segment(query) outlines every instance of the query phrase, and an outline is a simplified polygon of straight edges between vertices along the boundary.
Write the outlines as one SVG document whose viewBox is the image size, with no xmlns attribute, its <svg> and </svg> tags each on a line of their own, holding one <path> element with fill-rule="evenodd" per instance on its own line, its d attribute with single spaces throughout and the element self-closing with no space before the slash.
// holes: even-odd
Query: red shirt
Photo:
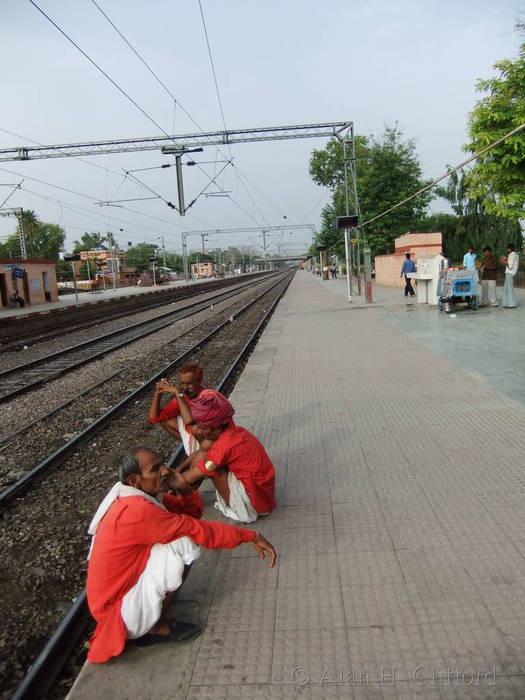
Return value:
<svg viewBox="0 0 525 700">
<path fill-rule="evenodd" d="M 207 548 L 233 548 L 244 542 L 252 542 L 257 534 L 252 530 L 243 529 L 217 522 L 202 521 L 182 513 L 182 509 L 197 512 L 202 506 L 202 501 L 191 494 L 188 498 L 164 496 L 164 505 L 176 512 L 168 512 L 140 496 L 118 497 L 101 520 L 95 535 L 88 570 L 86 589 L 89 608 L 98 625 L 90 641 L 89 662 L 100 663 L 120 654 L 124 648 L 126 637 L 126 629 L 121 616 L 121 606 L 124 595 L 135 585 L 146 565 L 153 544 L 158 543 L 164 544 L 187 535 L 196 543 Z"/>
<path fill-rule="evenodd" d="M 263 446 L 254 435 L 245 429 L 232 423 L 221 434 L 207 453 L 206 458 L 214 463 L 218 468 L 227 466 L 243 484 L 253 506 L 258 513 L 267 513 L 275 507 L 275 469 Z M 197 466 L 201 472 L 207 476 L 213 476 L 213 474 L 206 470 L 204 461 L 200 461 Z"/>
</svg>

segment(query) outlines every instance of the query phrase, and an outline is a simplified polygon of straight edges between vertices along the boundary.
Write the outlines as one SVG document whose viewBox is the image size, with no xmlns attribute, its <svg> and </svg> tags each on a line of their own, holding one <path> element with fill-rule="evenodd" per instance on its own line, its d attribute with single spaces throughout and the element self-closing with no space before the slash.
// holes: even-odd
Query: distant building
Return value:
<svg viewBox="0 0 525 700">
<path fill-rule="evenodd" d="M 36 259 L 26 260 L 18 259 L 0 259 L 0 307 L 5 308 L 10 306 L 10 300 L 17 290 L 19 298 L 23 299 L 26 305 L 36 305 L 59 300 L 56 276 L 56 260 Z"/>
<path fill-rule="evenodd" d="M 191 271 L 192 277 L 200 279 L 203 278 L 209 278 L 215 276 L 215 264 L 212 262 L 202 262 L 197 263 L 191 263 Z"/>
<path fill-rule="evenodd" d="M 80 252 L 81 261 L 79 267 L 83 265 L 87 259 L 95 264 L 98 275 L 106 278 L 107 283 L 112 284 L 113 278 L 113 263 L 115 264 L 118 286 L 131 286 L 136 284 L 139 276 L 135 267 L 125 265 L 125 251 L 119 250 L 112 251 L 100 248 Z"/>
</svg>

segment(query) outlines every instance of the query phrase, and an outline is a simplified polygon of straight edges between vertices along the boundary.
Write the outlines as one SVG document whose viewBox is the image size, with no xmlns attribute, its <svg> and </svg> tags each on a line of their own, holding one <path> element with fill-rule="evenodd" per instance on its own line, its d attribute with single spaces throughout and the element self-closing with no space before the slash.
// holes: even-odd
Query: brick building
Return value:
<svg viewBox="0 0 525 700">
<path fill-rule="evenodd" d="M 36 305 L 58 300 L 58 291 L 56 277 L 56 261 L 35 259 L 28 260 L 16 259 L 0 259 L 0 308 L 9 307 L 9 301 L 17 289 L 20 298 L 24 300 L 26 305 Z"/>
<path fill-rule="evenodd" d="M 390 255 L 375 255 L 375 279 L 377 284 L 386 286 L 397 287 L 405 287 L 405 282 L 404 278 L 400 278 L 400 273 L 403 261 L 407 252 L 411 253 L 411 259 L 417 264 L 418 257 L 432 258 L 442 252 L 442 232 L 425 233 L 409 232 L 395 239 L 395 253 Z"/>
</svg>

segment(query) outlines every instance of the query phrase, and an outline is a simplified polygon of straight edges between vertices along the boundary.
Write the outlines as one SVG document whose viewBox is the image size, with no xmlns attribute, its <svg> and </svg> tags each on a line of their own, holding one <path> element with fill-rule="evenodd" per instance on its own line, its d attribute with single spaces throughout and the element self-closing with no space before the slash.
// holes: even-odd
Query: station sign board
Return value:
<svg viewBox="0 0 525 700">
<path fill-rule="evenodd" d="M 15 278 L 22 279 L 24 275 L 24 269 L 17 266 L 14 266 L 13 269 L 13 275 Z"/>
<path fill-rule="evenodd" d="M 338 229 L 353 228 L 357 227 L 358 223 L 358 215 L 351 215 L 349 216 L 340 216 L 336 217 L 335 222 L 335 228 Z"/>
</svg>

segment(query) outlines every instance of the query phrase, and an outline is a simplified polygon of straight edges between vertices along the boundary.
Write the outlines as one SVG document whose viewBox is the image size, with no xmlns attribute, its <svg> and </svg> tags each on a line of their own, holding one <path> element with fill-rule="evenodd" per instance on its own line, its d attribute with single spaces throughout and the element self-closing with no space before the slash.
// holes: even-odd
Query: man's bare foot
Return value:
<svg viewBox="0 0 525 700">
<path fill-rule="evenodd" d="M 171 628 L 168 621 L 160 620 L 150 629 L 148 634 L 154 634 L 163 635 L 167 636 L 171 634 Z"/>
</svg>

